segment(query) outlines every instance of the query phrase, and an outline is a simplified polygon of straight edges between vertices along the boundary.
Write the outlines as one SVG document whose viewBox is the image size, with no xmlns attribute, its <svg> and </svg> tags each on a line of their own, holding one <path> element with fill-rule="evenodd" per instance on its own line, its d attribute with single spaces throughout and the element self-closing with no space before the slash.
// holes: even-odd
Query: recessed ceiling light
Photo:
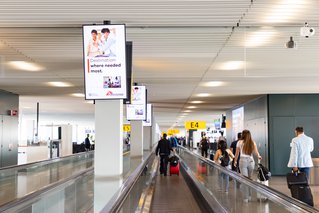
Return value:
<svg viewBox="0 0 319 213">
<path fill-rule="evenodd" d="M 11 61 L 7 63 L 14 68 L 21 70 L 28 71 L 40 71 L 44 69 L 43 67 L 35 63 L 28 62 L 24 61 Z"/>
<path fill-rule="evenodd" d="M 186 110 L 182 112 L 187 113 L 192 112 L 192 110 L 191 110 Z"/>
<path fill-rule="evenodd" d="M 192 101 L 189 103 L 196 104 L 204 103 L 204 101 Z"/>
<path fill-rule="evenodd" d="M 208 93 L 200 93 L 195 96 L 202 97 L 208 97 L 212 95 Z"/>
<path fill-rule="evenodd" d="M 253 32 L 248 35 L 246 40 L 245 43 L 245 47 L 256 47 L 264 45 L 270 42 L 271 40 L 276 34 L 274 31 L 268 30 L 260 30 L 262 31 Z"/>
<path fill-rule="evenodd" d="M 73 93 L 72 96 L 77 97 L 85 97 L 85 94 L 81 93 Z"/>
<path fill-rule="evenodd" d="M 91 104 L 94 104 L 94 101 L 92 100 L 88 100 L 83 103 Z"/>
<path fill-rule="evenodd" d="M 242 69 L 244 66 L 244 61 L 228 61 L 224 63 L 220 66 L 221 71 L 222 70 L 235 70 Z"/>
<path fill-rule="evenodd" d="M 189 106 L 185 108 L 191 109 L 194 109 L 198 107 L 196 106 Z"/>
<path fill-rule="evenodd" d="M 212 81 L 204 83 L 203 82 L 203 86 L 208 87 L 216 87 L 224 85 L 224 82 L 220 81 Z"/>
<path fill-rule="evenodd" d="M 281 1 L 275 4 L 273 8 L 267 16 L 265 17 L 264 22 L 271 23 L 282 23 L 287 22 L 292 18 L 294 18 L 300 14 L 300 11 L 303 7 L 306 1 L 302 0 L 281 0 Z"/>
<path fill-rule="evenodd" d="M 47 84 L 51 86 L 58 87 L 72 87 L 73 85 L 69 83 L 65 82 L 48 82 Z"/>
</svg>

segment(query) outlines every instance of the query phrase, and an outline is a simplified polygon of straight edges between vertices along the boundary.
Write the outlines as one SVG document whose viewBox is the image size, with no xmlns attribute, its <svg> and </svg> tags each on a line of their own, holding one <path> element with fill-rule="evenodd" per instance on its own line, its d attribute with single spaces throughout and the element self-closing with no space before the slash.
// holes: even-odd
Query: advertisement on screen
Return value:
<svg viewBox="0 0 319 213">
<path fill-rule="evenodd" d="M 152 104 L 147 104 L 147 116 L 146 121 L 143 121 L 143 126 L 152 126 Z"/>
<path fill-rule="evenodd" d="M 127 120 L 131 121 L 132 120 L 146 120 L 146 111 L 145 106 L 141 105 L 126 104 L 127 114 Z"/>
<path fill-rule="evenodd" d="M 126 82 L 126 48 L 125 25 L 91 25 L 87 26 L 83 26 L 83 52 L 85 79 L 85 98 L 89 100 L 102 99 L 123 99 L 127 97 Z"/>
</svg>

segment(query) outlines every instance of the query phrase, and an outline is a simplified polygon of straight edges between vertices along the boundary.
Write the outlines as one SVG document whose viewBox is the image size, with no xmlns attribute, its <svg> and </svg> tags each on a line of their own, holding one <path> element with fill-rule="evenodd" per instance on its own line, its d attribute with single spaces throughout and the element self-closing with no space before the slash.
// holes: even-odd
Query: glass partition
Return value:
<svg viewBox="0 0 319 213">
<path fill-rule="evenodd" d="M 261 184 L 251 180 L 212 162 L 184 148 L 180 148 L 179 155 L 181 159 L 182 165 L 188 173 L 190 175 L 200 183 L 203 189 L 207 191 L 226 212 L 232 212 L 236 213 L 245 212 L 276 212 L 280 213 L 287 212 L 317 212 L 319 211 L 278 192 L 267 187 Z"/>
</svg>

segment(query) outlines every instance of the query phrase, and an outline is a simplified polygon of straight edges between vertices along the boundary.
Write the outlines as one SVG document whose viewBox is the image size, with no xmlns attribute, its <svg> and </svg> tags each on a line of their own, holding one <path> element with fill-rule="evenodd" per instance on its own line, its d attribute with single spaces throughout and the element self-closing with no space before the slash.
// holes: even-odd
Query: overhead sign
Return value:
<svg viewBox="0 0 319 213">
<path fill-rule="evenodd" d="M 124 124 L 123 127 L 123 132 L 131 132 L 131 125 L 129 124 Z"/>
<path fill-rule="evenodd" d="M 185 124 L 185 129 L 206 129 L 206 122 L 204 121 L 186 121 Z"/>
<path fill-rule="evenodd" d="M 88 26 L 83 26 L 83 51 L 85 78 L 85 98 L 89 100 L 102 99 L 124 99 L 127 97 L 126 82 L 126 48 L 125 25 L 92 25 Z"/>
<path fill-rule="evenodd" d="M 167 132 L 168 135 L 173 135 L 181 133 L 180 132 L 180 130 L 178 129 L 169 129 Z"/>
</svg>

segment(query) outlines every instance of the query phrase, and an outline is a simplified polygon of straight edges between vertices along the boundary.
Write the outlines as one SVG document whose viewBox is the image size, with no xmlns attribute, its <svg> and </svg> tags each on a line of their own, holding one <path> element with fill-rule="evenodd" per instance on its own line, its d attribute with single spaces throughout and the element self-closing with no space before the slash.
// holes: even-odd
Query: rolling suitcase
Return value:
<svg viewBox="0 0 319 213">
<path fill-rule="evenodd" d="M 309 186 L 307 178 L 305 173 L 301 172 L 302 173 L 288 173 L 287 176 L 287 180 L 288 188 L 290 189 L 292 197 L 297 199 L 301 201 L 306 203 L 311 206 L 314 206 L 313 197 L 311 190 Z"/>
<path fill-rule="evenodd" d="M 173 174 L 175 174 L 179 176 L 180 166 L 178 162 L 176 166 L 172 166 L 174 165 L 170 164 L 170 176 Z"/>
<path fill-rule="evenodd" d="M 203 174 L 207 175 L 207 167 L 205 163 L 203 162 L 199 162 L 197 165 L 197 171 L 199 174 Z"/>
<path fill-rule="evenodd" d="M 179 176 L 180 167 L 179 164 L 179 158 L 177 156 L 173 155 L 172 158 L 171 156 L 169 160 L 170 164 L 170 175 L 175 174 Z"/>
</svg>

